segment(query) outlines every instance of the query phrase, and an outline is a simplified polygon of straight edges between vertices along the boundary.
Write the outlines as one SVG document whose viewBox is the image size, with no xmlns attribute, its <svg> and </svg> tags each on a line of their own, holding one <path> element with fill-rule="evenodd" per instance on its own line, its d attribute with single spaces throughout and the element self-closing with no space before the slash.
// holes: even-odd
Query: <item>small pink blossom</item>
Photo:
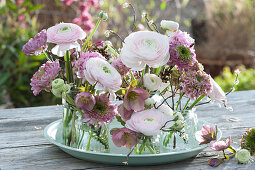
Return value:
<svg viewBox="0 0 255 170">
<path fill-rule="evenodd" d="M 137 112 L 133 113 L 130 119 L 126 121 L 126 128 L 130 129 L 136 132 L 144 134 L 146 136 L 151 136 L 156 135 L 161 131 L 159 130 L 163 127 L 167 120 L 165 114 L 160 111 L 157 109 L 149 109 L 139 112 Z"/>
<path fill-rule="evenodd" d="M 124 104 L 120 104 L 118 107 L 118 112 L 121 116 L 123 121 L 125 121 L 129 120 L 134 112 L 134 110 L 127 110 L 124 106 Z"/>
<path fill-rule="evenodd" d="M 150 96 L 150 94 L 145 90 L 141 88 L 134 88 L 131 86 L 126 93 L 124 97 L 124 102 L 123 100 L 124 107 L 128 110 L 140 111 L 144 110 L 144 108 L 145 100 L 149 98 Z"/>
<path fill-rule="evenodd" d="M 130 68 L 126 67 L 122 62 L 120 58 L 118 58 L 114 60 L 111 64 L 122 76 L 124 76 L 129 72 Z"/>
<path fill-rule="evenodd" d="M 137 144 L 138 140 L 137 134 L 133 131 L 129 129 L 125 128 L 121 128 L 123 129 L 112 129 L 110 133 L 111 133 L 112 136 L 112 140 L 116 146 L 120 147 L 125 146 L 123 147 L 131 148 Z"/>
<path fill-rule="evenodd" d="M 78 1 L 76 0 L 60 0 L 60 2 L 61 2 L 65 5 L 70 6 L 74 1 Z"/>
<path fill-rule="evenodd" d="M 216 151 L 222 151 L 226 149 L 230 146 L 231 142 L 231 137 L 230 137 L 225 141 L 215 141 L 215 140 L 210 142 L 209 147 L 212 149 Z"/>
<path fill-rule="evenodd" d="M 217 130 L 215 130 L 215 128 L 208 125 L 205 125 L 203 126 L 201 131 L 197 131 L 195 134 L 195 136 L 199 143 L 199 145 L 204 144 L 210 143 L 212 141 L 217 139 Z"/>
<path fill-rule="evenodd" d="M 59 63 L 57 59 L 56 61 L 52 62 L 47 61 L 46 63 L 42 65 L 39 69 L 33 76 L 31 80 L 31 81 L 30 85 L 32 86 L 31 91 L 32 89 L 35 96 L 39 94 L 41 90 L 50 91 L 51 86 L 52 82 L 58 75 L 58 73 L 61 69 L 59 65 Z"/>
<path fill-rule="evenodd" d="M 211 94 L 210 92 L 209 96 L 213 101 L 222 102 L 226 101 L 226 96 L 224 92 L 220 86 L 212 79 L 214 78 L 211 78 L 212 86 L 213 86 L 212 89 Z"/>
<path fill-rule="evenodd" d="M 78 93 L 75 98 L 75 104 L 77 108 L 88 111 L 91 111 L 94 107 L 96 103 L 96 101 L 94 97 L 91 93 L 87 92 L 80 92 L 82 93 Z"/>
<path fill-rule="evenodd" d="M 47 29 L 47 42 L 53 43 L 57 45 L 52 49 L 52 53 L 61 57 L 62 56 L 64 56 L 67 50 L 75 48 L 79 51 L 80 49 L 80 44 L 76 41 L 79 40 L 83 40 L 86 36 L 86 34 L 78 25 L 70 23 L 62 23 L 58 24 Z"/>
</svg>

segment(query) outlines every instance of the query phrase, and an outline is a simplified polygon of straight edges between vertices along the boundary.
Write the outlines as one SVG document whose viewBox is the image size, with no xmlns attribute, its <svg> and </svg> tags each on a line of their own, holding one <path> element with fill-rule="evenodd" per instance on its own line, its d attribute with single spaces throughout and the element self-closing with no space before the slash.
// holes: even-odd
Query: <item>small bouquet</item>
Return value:
<svg viewBox="0 0 255 170">
<path fill-rule="evenodd" d="M 34 95 L 38 95 L 42 91 L 51 92 L 57 97 L 62 98 L 64 108 L 62 137 L 63 135 L 63 144 L 80 149 L 84 149 L 92 151 L 110 152 L 108 135 L 111 135 L 112 142 L 118 147 L 125 147 L 130 149 L 128 156 L 135 150 L 135 154 L 150 153 L 161 153 L 160 146 L 168 147 L 173 138 L 173 149 L 177 144 L 176 133 L 187 143 L 188 137 L 184 127 L 189 125 L 188 116 L 195 106 L 212 102 L 217 102 L 226 106 L 226 95 L 216 82 L 203 70 L 203 66 L 197 61 L 194 47 L 195 41 L 185 32 L 179 30 L 179 23 L 163 20 L 160 25 L 162 30 L 160 34 L 154 23 L 147 23 L 151 31 L 141 31 L 133 32 L 124 39 L 120 51 L 116 50 L 109 41 L 91 42 L 92 37 L 102 20 L 107 21 L 107 14 L 101 11 L 96 25 L 89 36 L 77 25 L 69 23 L 61 23 L 40 32 L 23 47 L 23 52 L 27 55 L 39 55 L 43 53 L 48 60 L 34 75 L 31 80 L 31 84 Z M 108 129 L 110 124 L 113 120 L 119 122 L 118 126 Z M 207 96 L 209 100 L 202 103 L 202 99 Z M 111 33 L 117 35 L 113 31 L 106 31 L 107 35 Z M 195 136 L 194 130 L 190 136 Z M 197 128 L 195 124 L 190 125 Z M 95 146 L 98 141 L 99 145 Z"/>
</svg>

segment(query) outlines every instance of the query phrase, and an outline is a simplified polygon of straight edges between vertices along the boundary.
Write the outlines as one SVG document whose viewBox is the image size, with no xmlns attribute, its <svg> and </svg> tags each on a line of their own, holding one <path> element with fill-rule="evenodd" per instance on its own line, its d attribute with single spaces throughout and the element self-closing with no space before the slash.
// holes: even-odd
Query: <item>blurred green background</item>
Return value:
<svg viewBox="0 0 255 170">
<path fill-rule="evenodd" d="M 234 88 L 237 90 L 246 90 L 255 89 L 255 71 L 254 67 L 255 49 L 255 8 L 253 0 L 145 0 L 132 0 L 128 1 L 133 5 L 135 11 L 130 7 L 123 9 L 122 4 L 127 1 L 121 0 L 15 0 L 0 0 L 0 104 L 0 108 L 24 107 L 56 104 L 61 102 L 49 93 L 43 92 L 39 95 L 35 97 L 32 93 L 30 85 L 30 79 L 37 70 L 40 65 L 47 60 L 42 56 L 25 56 L 21 50 L 23 45 L 38 32 L 60 22 L 73 22 L 81 16 L 81 3 L 87 3 L 85 11 L 87 15 L 91 16 L 87 22 L 80 23 L 82 28 L 89 33 L 90 30 L 88 26 L 95 24 L 97 17 L 97 11 L 102 10 L 107 12 L 109 16 L 108 21 L 101 24 L 94 38 L 94 41 L 104 40 L 108 39 L 117 47 L 121 47 L 121 41 L 113 35 L 107 38 L 103 35 L 106 30 L 113 30 L 124 38 L 130 33 L 133 26 L 133 16 L 136 12 L 136 30 L 148 29 L 145 20 L 141 18 L 142 13 L 146 12 L 149 20 L 152 20 L 159 28 L 159 24 L 162 19 L 178 21 L 180 24 L 180 29 L 189 32 L 196 41 L 195 48 L 196 46 L 197 60 L 203 64 L 207 73 L 211 74 L 223 89 L 227 91 L 232 87 L 235 77 L 233 73 L 235 69 L 239 68 L 241 72 L 239 79 L 240 84 Z"/>
</svg>

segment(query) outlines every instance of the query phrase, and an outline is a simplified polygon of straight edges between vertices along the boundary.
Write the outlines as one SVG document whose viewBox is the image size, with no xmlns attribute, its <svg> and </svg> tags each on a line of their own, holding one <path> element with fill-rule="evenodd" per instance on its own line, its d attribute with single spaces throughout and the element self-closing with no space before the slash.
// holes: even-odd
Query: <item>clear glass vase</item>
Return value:
<svg viewBox="0 0 255 170">
<path fill-rule="evenodd" d="M 160 135 L 155 135 L 157 136 L 148 137 L 150 136 L 143 136 L 142 139 L 141 138 L 135 148 L 135 154 L 156 154 L 160 153 Z"/>
<path fill-rule="evenodd" d="M 185 111 L 181 114 L 184 116 L 185 126 L 184 125 L 183 129 L 179 129 L 176 131 L 161 132 L 160 138 L 161 142 L 161 153 L 177 152 L 178 151 L 188 150 L 194 148 L 198 146 L 195 136 L 195 134 L 198 129 L 198 121 L 197 116 L 194 109 L 191 110 Z"/>
<path fill-rule="evenodd" d="M 104 124 L 99 127 L 93 126 L 89 126 L 88 123 L 84 122 L 83 121 L 82 115 L 83 113 L 68 102 L 68 99 L 63 98 L 62 101 L 64 109 L 63 111 L 62 126 L 62 137 L 63 144 L 71 147 L 83 150 L 99 152 L 109 152 L 109 142 L 108 125 Z M 78 92 L 72 91 L 66 94 L 70 96 L 69 100 L 73 100 L 74 101 L 75 96 Z"/>
</svg>

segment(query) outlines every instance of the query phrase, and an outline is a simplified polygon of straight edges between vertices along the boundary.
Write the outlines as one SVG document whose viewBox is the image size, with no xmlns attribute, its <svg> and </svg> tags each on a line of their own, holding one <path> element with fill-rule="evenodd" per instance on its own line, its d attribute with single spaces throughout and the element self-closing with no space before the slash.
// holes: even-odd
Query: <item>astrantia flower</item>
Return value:
<svg viewBox="0 0 255 170">
<path fill-rule="evenodd" d="M 195 134 L 195 136 L 199 143 L 199 145 L 210 143 L 212 141 L 217 139 L 217 132 L 215 128 L 208 125 L 205 125 L 203 126 L 201 131 L 197 131 Z"/>
<path fill-rule="evenodd" d="M 169 51 L 170 53 L 170 59 L 168 63 L 168 65 L 176 65 L 180 72 L 181 71 L 188 71 L 194 64 L 197 61 L 196 58 L 195 50 L 193 45 L 194 43 L 194 39 L 189 36 L 190 35 L 185 32 L 181 32 L 183 31 L 178 30 L 175 34 L 171 39 Z"/>
<path fill-rule="evenodd" d="M 85 78 L 84 71 L 86 69 L 86 65 L 87 61 L 91 58 L 100 58 L 104 60 L 106 59 L 99 53 L 97 52 L 82 52 L 80 58 L 75 62 L 75 66 L 78 70 L 77 75 L 79 78 Z"/>
<path fill-rule="evenodd" d="M 45 28 L 44 30 L 40 31 L 42 32 L 37 33 L 33 39 L 32 38 L 24 45 L 22 50 L 25 55 L 34 55 L 39 56 L 43 50 L 45 50 L 47 47 L 47 36 Z"/>
<path fill-rule="evenodd" d="M 124 107 L 128 110 L 140 111 L 144 110 L 144 104 L 146 99 L 150 97 L 150 94 L 145 90 L 141 88 L 135 88 L 135 89 L 131 86 L 126 93 L 124 97 L 124 102 L 123 100 Z"/>
<path fill-rule="evenodd" d="M 210 92 L 209 96 L 213 101 L 222 102 L 226 101 L 226 96 L 224 92 L 220 86 L 212 79 L 214 78 L 211 78 L 212 85 L 213 85 L 211 93 Z"/>
<path fill-rule="evenodd" d="M 146 64 L 150 66 L 151 67 L 156 68 L 165 64 L 166 64 L 169 59 L 169 38 L 166 36 L 155 32 L 147 31 L 139 31 L 137 32 L 131 33 L 129 36 L 125 38 L 121 52 L 120 57 L 123 63 L 124 64 L 128 67 L 134 70 L 142 70 L 145 66 Z"/>
<path fill-rule="evenodd" d="M 225 141 L 215 141 L 215 140 L 210 142 L 210 143 L 209 147 L 214 150 L 217 151 L 221 151 L 227 149 L 230 145 L 231 141 L 231 137 L 230 137 Z"/>
<path fill-rule="evenodd" d="M 94 107 L 96 103 L 95 97 L 90 93 L 88 92 L 80 92 L 82 93 L 78 93 L 75 97 L 75 103 L 76 107 L 85 111 L 91 111 Z"/>
<path fill-rule="evenodd" d="M 61 69 L 59 65 L 59 64 L 58 60 L 57 60 L 53 62 L 49 62 L 49 61 L 42 65 L 39 69 L 33 76 L 31 80 L 31 81 L 30 85 L 32 86 L 31 91 L 32 89 L 35 96 L 39 94 L 41 90 L 49 91 L 51 86 L 52 81 L 58 76 L 58 73 Z"/>
<path fill-rule="evenodd" d="M 110 123 L 117 114 L 117 106 L 116 104 L 112 104 L 106 94 L 103 94 L 95 96 L 95 100 L 96 102 L 92 110 L 81 110 L 85 113 L 82 116 L 85 122 L 89 121 L 89 124 L 96 125 L 100 126 L 105 123 Z"/>
<path fill-rule="evenodd" d="M 241 142 L 241 147 L 242 149 L 246 149 L 250 151 L 251 155 L 254 155 L 255 153 L 255 128 L 250 128 L 246 130 L 242 137 Z"/>
<path fill-rule="evenodd" d="M 47 29 L 47 42 L 58 44 L 52 49 L 52 53 L 58 56 L 64 56 L 67 50 L 75 48 L 79 51 L 80 49 L 80 45 L 77 41 L 77 40 L 81 40 L 85 38 L 86 36 L 86 34 L 78 25 L 70 23 L 61 23 Z"/>
<path fill-rule="evenodd" d="M 95 88 L 99 90 L 110 91 L 110 92 L 119 90 L 122 83 L 121 75 L 118 72 L 113 66 L 106 61 L 101 58 L 100 58 L 96 57 L 98 58 L 93 58 L 89 59 L 86 63 L 86 69 L 84 72 L 85 77 L 88 82 L 93 85 L 93 84 L 97 83 L 95 87 Z"/>
<path fill-rule="evenodd" d="M 129 68 L 123 64 L 120 58 L 118 58 L 114 60 L 111 64 L 122 76 L 124 76 L 129 72 L 130 68 Z"/>
<path fill-rule="evenodd" d="M 146 73 L 143 78 L 143 82 L 145 87 L 150 90 L 153 91 L 158 90 L 162 82 L 162 81 L 157 75 L 153 74 Z"/>
<path fill-rule="evenodd" d="M 181 85 L 186 96 L 187 96 L 192 99 L 197 98 L 202 95 L 205 94 L 207 97 L 211 92 L 213 87 L 210 75 L 209 75 L 202 71 L 190 71 L 192 72 L 188 72 L 185 76 L 184 73 L 181 77 L 181 81 L 180 85 Z"/>
<path fill-rule="evenodd" d="M 112 140 L 116 146 L 120 147 L 125 146 L 123 147 L 131 148 L 136 145 L 138 141 L 138 137 L 136 133 L 135 132 L 131 130 L 126 128 L 121 128 L 123 129 L 112 129 L 110 133 L 111 133 L 112 137 Z"/>
<path fill-rule="evenodd" d="M 160 111 L 156 109 L 148 109 L 150 110 L 146 110 L 132 114 L 131 118 L 127 121 L 126 122 L 126 128 L 130 129 L 136 132 L 144 134 L 146 136 L 150 136 L 157 135 L 160 131 L 161 127 L 163 127 L 166 122 L 166 118 L 164 114 Z"/>
</svg>

